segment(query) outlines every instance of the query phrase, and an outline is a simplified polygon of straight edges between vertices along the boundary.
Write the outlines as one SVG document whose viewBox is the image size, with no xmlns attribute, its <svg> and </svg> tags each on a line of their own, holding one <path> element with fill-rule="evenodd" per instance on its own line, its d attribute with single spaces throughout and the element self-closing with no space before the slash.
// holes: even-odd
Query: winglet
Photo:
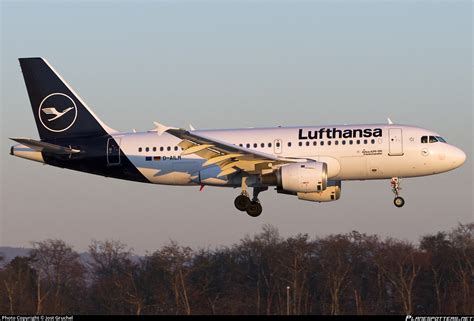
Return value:
<svg viewBox="0 0 474 321">
<path fill-rule="evenodd" d="M 189 127 L 191 131 L 194 131 L 195 129 L 192 124 L 189 124 Z"/>
<path fill-rule="evenodd" d="M 388 124 L 392 125 L 393 123 L 391 119 L 389 118 L 387 118 Z"/>
<path fill-rule="evenodd" d="M 160 136 L 165 132 L 171 129 L 179 129 L 174 127 L 169 127 L 164 125 L 157 122 L 154 122 L 154 125 L 157 127 L 151 131 L 156 131 L 159 136 Z"/>
</svg>

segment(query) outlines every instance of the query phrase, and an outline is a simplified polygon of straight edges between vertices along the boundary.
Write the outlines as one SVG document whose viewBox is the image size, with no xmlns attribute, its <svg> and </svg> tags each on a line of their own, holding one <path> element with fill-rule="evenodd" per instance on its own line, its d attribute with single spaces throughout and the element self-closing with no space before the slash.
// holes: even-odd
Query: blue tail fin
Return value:
<svg viewBox="0 0 474 321">
<path fill-rule="evenodd" d="M 19 60 L 39 134 L 42 140 L 50 140 L 58 138 L 85 136 L 94 136 L 110 134 L 115 131 L 106 126 L 88 107 L 85 103 L 51 66 L 44 58 L 20 58 Z"/>
</svg>

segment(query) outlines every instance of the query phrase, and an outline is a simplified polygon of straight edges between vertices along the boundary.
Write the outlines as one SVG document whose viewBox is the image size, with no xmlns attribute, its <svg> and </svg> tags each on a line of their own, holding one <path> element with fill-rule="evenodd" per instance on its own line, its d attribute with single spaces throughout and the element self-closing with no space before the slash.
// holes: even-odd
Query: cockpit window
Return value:
<svg viewBox="0 0 474 321">
<path fill-rule="evenodd" d="M 441 142 L 446 143 L 446 142 L 442 137 L 438 136 L 422 136 L 421 139 L 421 143 L 432 143 Z"/>
</svg>

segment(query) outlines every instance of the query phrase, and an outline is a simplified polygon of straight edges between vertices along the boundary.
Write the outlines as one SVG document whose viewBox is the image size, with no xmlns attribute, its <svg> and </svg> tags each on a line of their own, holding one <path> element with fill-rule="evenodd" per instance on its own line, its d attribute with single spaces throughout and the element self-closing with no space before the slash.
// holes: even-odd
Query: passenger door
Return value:
<svg viewBox="0 0 474 321">
<path fill-rule="evenodd" d="M 403 154 L 403 144 L 402 129 L 400 128 L 390 128 L 389 131 L 389 155 L 392 156 L 402 156 Z"/>
<path fill-rule="evenodd" d="M 109 138 L 107 142 L 107 165 L 110 166 L 116 165 L 120 165 L 121 159 L 120 150 L 120 146 L 121 138 Z"/>
</svg>

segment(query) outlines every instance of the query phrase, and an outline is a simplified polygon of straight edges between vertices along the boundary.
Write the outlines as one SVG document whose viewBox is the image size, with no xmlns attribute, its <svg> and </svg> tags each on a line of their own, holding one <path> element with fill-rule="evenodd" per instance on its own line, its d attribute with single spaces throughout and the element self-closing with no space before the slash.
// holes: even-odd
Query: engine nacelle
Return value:
<svg viewBox="0 0 474 321">
<path fill-rule="evenodd" d="M 317 202 L 327 202 L 334 201 L 339 199 L 341 194 L 341 181 L 329 181 L 327 187 L 324 191 L 318 192 L 313 192 L 309 193 L 299 192 L 297 194 L 298 199 L 303 200 Z"/>
<path fill-rule="evenodd" d="M 325 190 L 327 186 L 327 167 L 326 163 L 320 162 L 305 162 L 303 163 L 294 163 L 285 165 L 280 168 L 279 182 L 282 189 L 287 191 L 308 193 L 315 192 L 321 192 Z"/>
</svg>

